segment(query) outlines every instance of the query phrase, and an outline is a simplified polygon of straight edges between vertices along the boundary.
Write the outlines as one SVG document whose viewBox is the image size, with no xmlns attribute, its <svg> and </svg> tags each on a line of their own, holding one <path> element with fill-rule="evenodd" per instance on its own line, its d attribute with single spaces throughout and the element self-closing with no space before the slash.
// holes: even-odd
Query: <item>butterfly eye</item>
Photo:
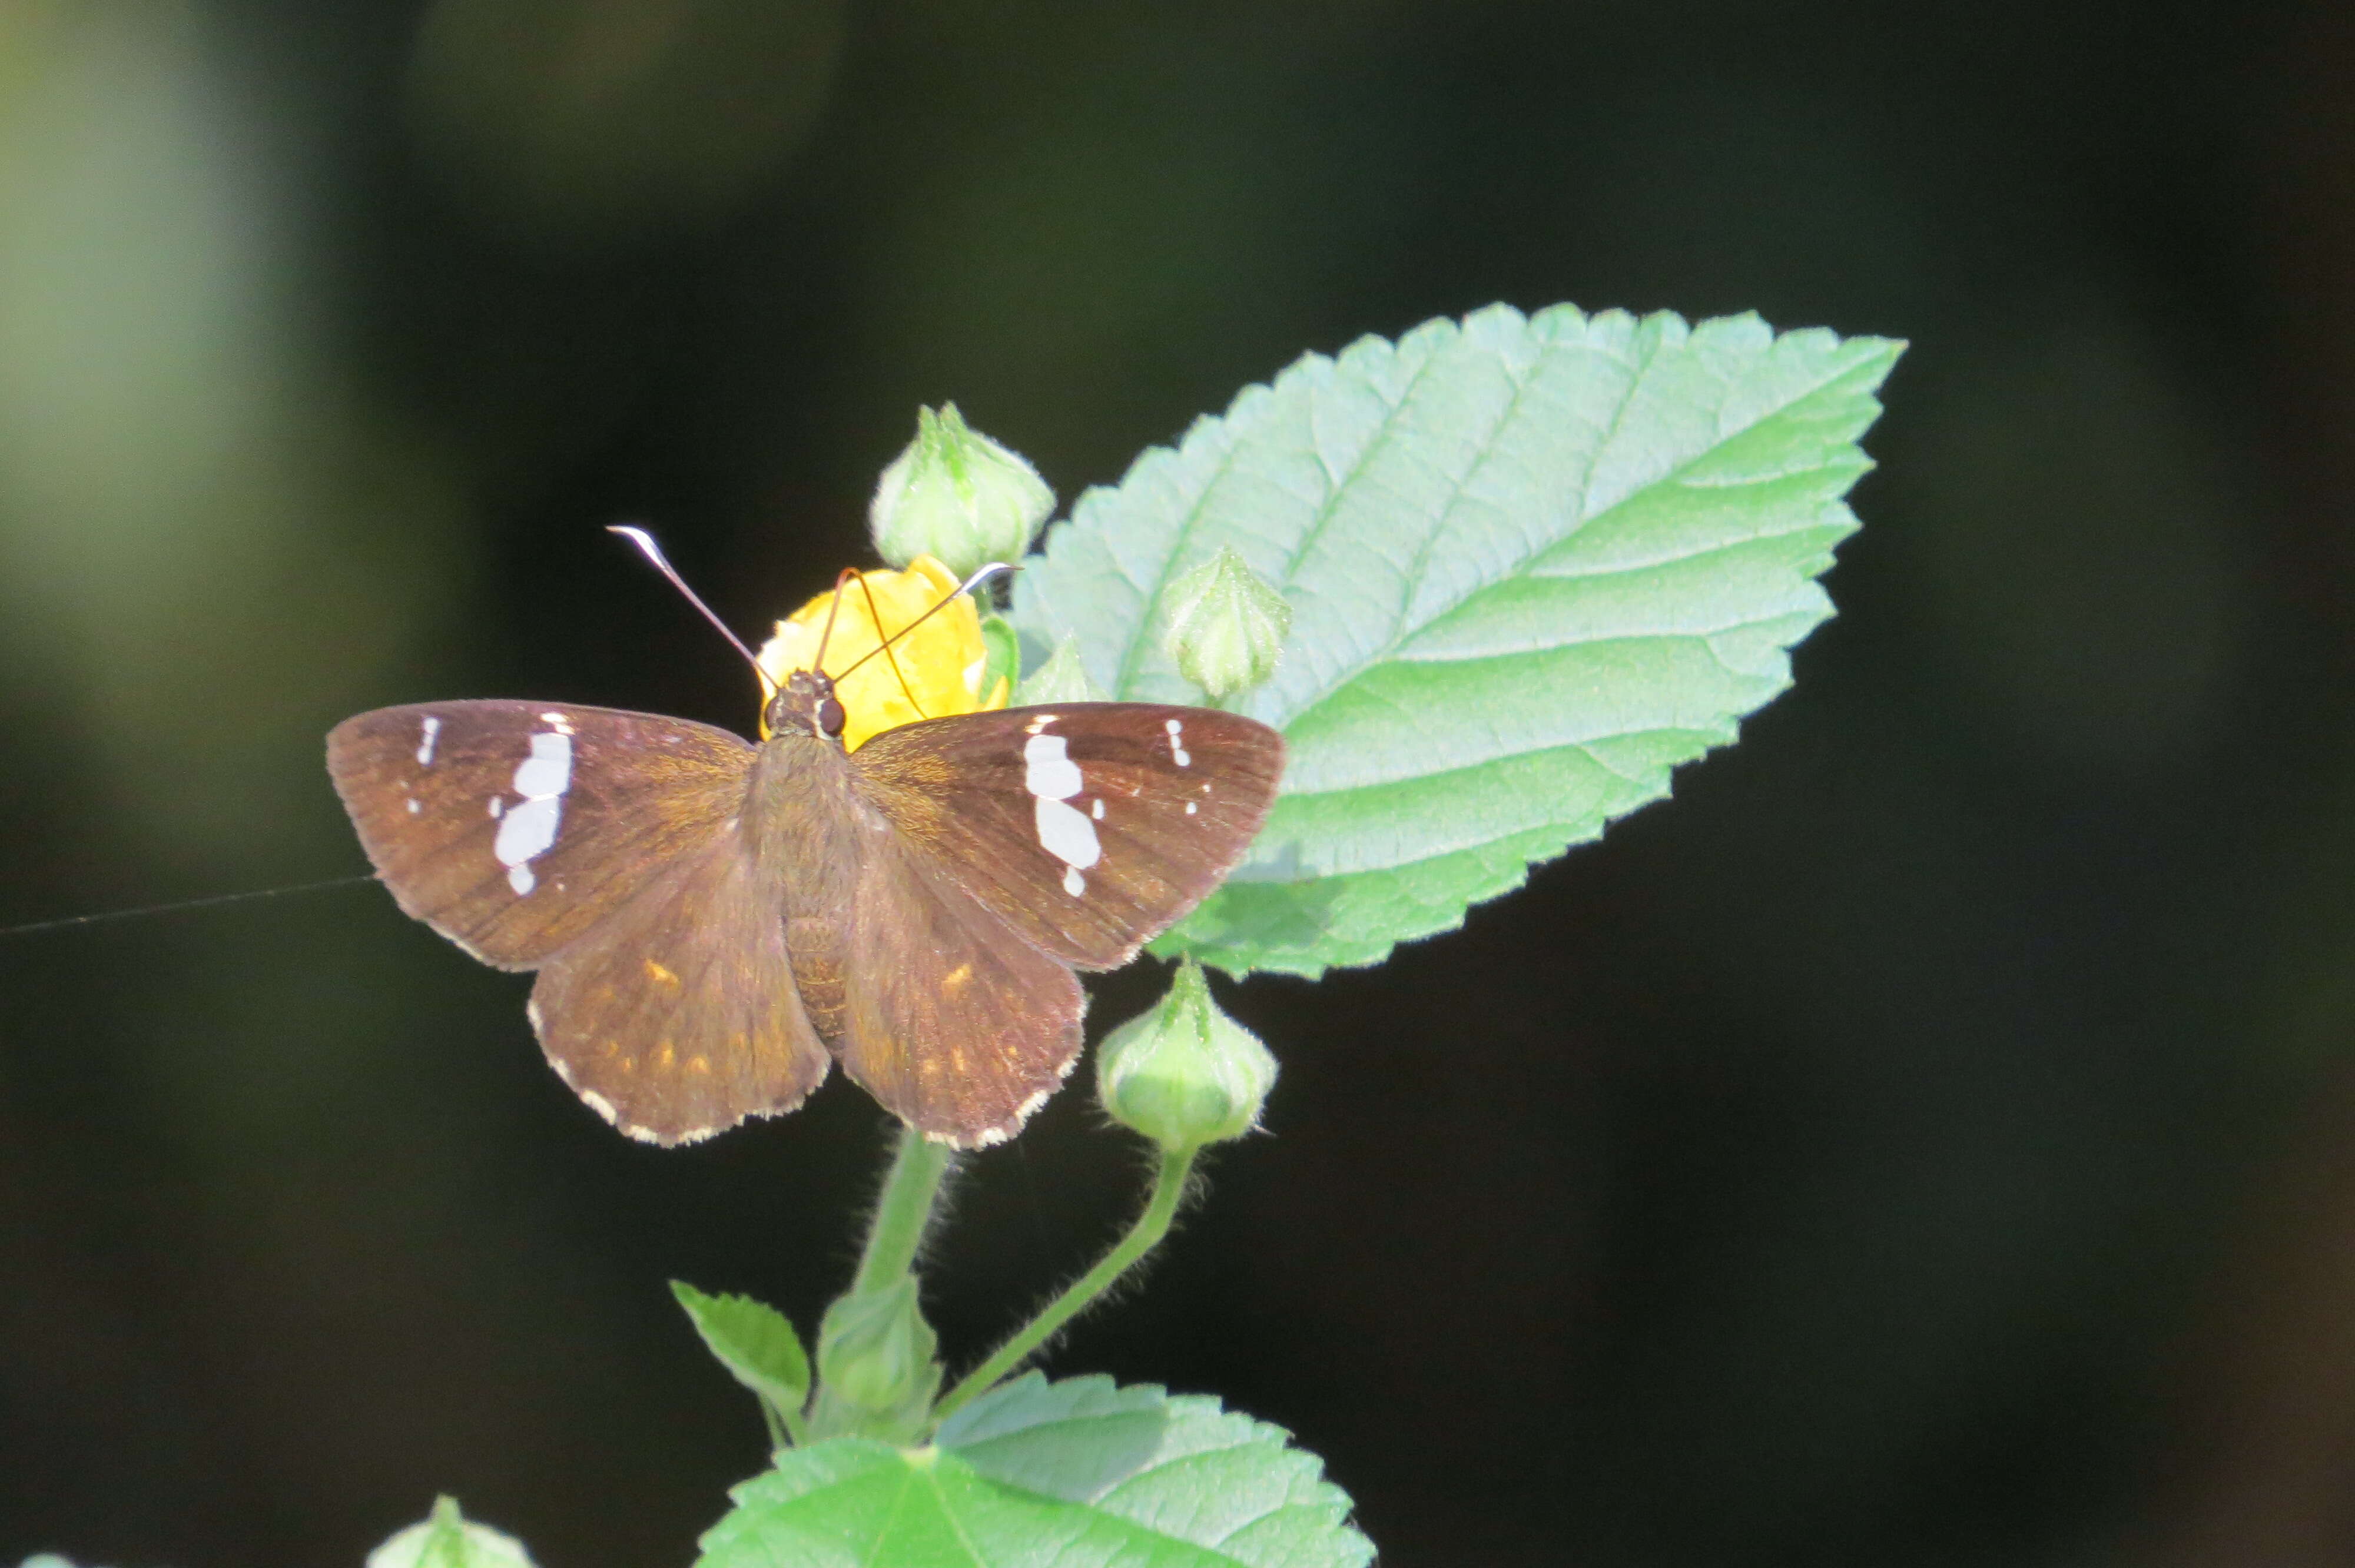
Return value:
<svg viewBox="0 0 2355 1568">
<path fill-rule="evenodd" d="M 843 705 L 836 698 L 830 695 L 821 700 L 815 710 L 816 724 L 820 733 L 829 737 L 838 738 L 846 726 L 847 717 Z"/>
</svg>

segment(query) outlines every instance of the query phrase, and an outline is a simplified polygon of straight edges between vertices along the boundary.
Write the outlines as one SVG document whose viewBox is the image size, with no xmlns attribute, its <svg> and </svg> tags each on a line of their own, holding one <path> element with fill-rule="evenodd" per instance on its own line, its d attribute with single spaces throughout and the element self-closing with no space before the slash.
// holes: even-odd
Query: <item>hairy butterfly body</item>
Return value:
<svg viewBox="0 0 2355 1568">
<path fill-rule="evenodd" d="M 1065 1076 L 1079 1051 L 1083 998 L 1073 969 L 1117 967 L 1201 899 L 1243 855 L 1272 804 L 1284 754 L 1275 731 L 1215 709 L 1113 703 L 1007 709 L 925 720 L 880 733 L 848 753 L 830 680 L 800 671 L 771 700 L 765 743 L 681 719 L 567 705 L 474 700 L 379 709 L 346 720 L 328 736 L 328 768 L 370 859 L 403 909 L 491 965 L 539 971 L 528 1012 L 549 1062 L 587 1104 L 634 1138 L 675 1144 L 798 1106 L 836 1061 L 888 1108 L 932 1139 L 968 1147 L 1007 1137 Z"/>
</svg>

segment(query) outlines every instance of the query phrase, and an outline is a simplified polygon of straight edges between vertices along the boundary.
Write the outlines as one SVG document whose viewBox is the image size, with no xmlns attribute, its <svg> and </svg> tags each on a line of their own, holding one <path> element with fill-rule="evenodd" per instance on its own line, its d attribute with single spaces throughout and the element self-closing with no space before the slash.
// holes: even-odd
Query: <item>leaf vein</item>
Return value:
<svg viewBox="0 0 2355 1568">
<path fill-rule="evenodd" d="M 1619 643 L 1699 643 L 1708 647 L 1710 640 L 1782 620 L 1800 611 L 1800 606 L 1779 607 L 1772 613 L 1709 625 L 1613 631 L 1589 636 L 1570 635 L 1549 641 L 1531 641 L 1518 646 L 1493 646 L 1455 653 L 1441 648 L 1425 651 L 1401 649 L 1387 662 L 1404 664 L 1464 665 L 1553 652 L 1598 649 Z"/>
<path fill-rule="evenodd" d="M 1611 775 L 1629 782 L 1641 782 L 1637 776 L 1613 767 L 1592 749 L 1597 745 L 1656 736 L 1700 733 L 1692 725 L 1641 724 L 1578 739 L 1566 738 L 1486 752 L 1438 771 L 1366 779 L 1286 795 L 1287 801 L 1306 802 L 1480 771 L 1497 765 L 1568 751 L 1582 752 Z"/>
<path fill-rule="evenodd" d="M 941 1518 L 945 1521 L 969 1561 L 979 1568 L 987 1568 L 990 1560 L 972 1539 L 956 1510 L 941 1488 L 936 1467 L 920 1473 L 911 1472 L 908 1486 L 902 1492 L 903 1497 L 920 1484 L 928 1488 Z M 894 1518 L 898 1512 L 898 1505 L 895 1499 Z"/>
<path fill-rule="evenodd" d="M 1287 729 L 1371 668 L 1397 660 L 1399 648 L 1416 628 L 1394 631 L 1386 644 L 1355 667 L 1345 671 L 1297 704 L 1286 718 Z M 1576 528 L 1523 551 L 1517 562 L 1474 584 L 1435 610 L 1424 624 L 1435 620 L 1476 593 L 1508 578 L 1525 574 L 1530 558 L 1633 502 L 1639 490 L 1600 512 L 1582 518 Z M 1848 367 L 1799 388 L 1782 401 L 1762 410 L 1740 429 L 1747 431 L 1817 396 L 1849 372 Z M 1715 450 L 1728 438 L 1721 432 L 1716 443 L 1697 452 L 1652 483 L 1672 482 Z M 1640 388 L 1643 371 L 1639 371 L 1614 415 L 1611 429 L 1615 432 Z M 1582 503 L 1604 447 L 1598 447 L 1578 493 Z M 1657 362 L 1657 352 L 1643 356 L 1646 371 Z"/>
<path fill-rule="evenodd" d="M 1415 555 L 1411 572 L 1404 578 L 1401 601 L 1384 652 L 1395 650 L 1411 632 L 1406 623 L 1413 609 L 1416 593 L 1430 563 L 1431 552 L 1447 531 L 1447 525 L 1470 482 L 1495 460 L 1497 433 L 1508 427 L 1521 409 L 1530 381 L 1547 356 L 1540 353 L 1520 374 L 1512 375 L 1514 391 L 1497 418 L 1490 424 L 1473 465 L 1455 482 L 1448 504 L 1440 510 Z M 1425 626 L 1455 607 L 1450 603 L 1425 619 Z"/>
<path fill-rule="evenodd" d="M 1321 506 L 1285 562 L 1279 588 L 1287 591 L 1295 580 L 1299 567 L 1338 512 L 1341 500 L 1391 439 L 1398 415 L 1412 400 L 1415 392 L 1443 355 L 1435 350 L 1417 366 L 1395 398 L 1385 398 L 1386 409 L 1380 432 L 1359 451 L 1347 477 L 1330 484 Z M 1380 390 L 1369 386 L 1367 389 L 1380 397 Z M 1461 341 L 1460 335 L 1450 342 Z"/>
</svg>

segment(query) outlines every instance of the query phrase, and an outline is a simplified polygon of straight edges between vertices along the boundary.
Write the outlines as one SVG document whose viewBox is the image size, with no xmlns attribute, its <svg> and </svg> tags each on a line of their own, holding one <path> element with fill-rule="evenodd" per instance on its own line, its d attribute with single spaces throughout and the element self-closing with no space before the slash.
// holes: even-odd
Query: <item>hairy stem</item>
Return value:
<svg viewBox="0 0 2355 1568">
<path fill-rule="evenodd" d="M 900 1142 L 874 1212 L 851 1292 L 855 1294 L 883 1288 L 911 1270 L 934 1210 L 951 1159 L 950 1150 L 923 1138 L 912 1128 L 902 1127 Z"/>
<path fill-rule="evenodd" d="M 1166 1237 L 1185 1187 L 1197 1150 L 1164 1151 L 1156 1183 L 1145 1208 L 1127 1233 L 1092 1268 L 1072 1284 L 938 1402 L 934 1415 L 943 1417 L 996 1384 L 1092 1302 Z"/>
</svg>

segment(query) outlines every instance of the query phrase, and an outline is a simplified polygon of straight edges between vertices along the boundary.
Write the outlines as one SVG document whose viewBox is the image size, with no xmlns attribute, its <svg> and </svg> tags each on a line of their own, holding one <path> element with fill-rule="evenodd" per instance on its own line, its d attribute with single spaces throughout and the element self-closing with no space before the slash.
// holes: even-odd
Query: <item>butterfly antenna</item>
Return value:
<svg viewBox="0 0 2355 1568">
<path fill-rule="evenodd" d="M 990 563 L 981 567 L 956 588 L 930 607 L 923 612 L 838 674 L 835 679 L 839 680 L 877 654 L 888 652 L 892 643 L 906 636 L 929 618 L 994 576 L 1003 573 L 1010 574 L 1018 570 L 1017 567 L 1004 563 Z"/>
<path fill-rule="evenodd" d="M 845 567 L 838 576 L 819 641 L 810 664 L 814 673 L 824 674 L 824 656 L 830 641 L 841 600 L 844 585 L 854 578 L 863 581 L 857 568 Z M 870 591 L 870 609 L 873 603 Z"/>
<path fill-rule="evenodd" d="M 608 531 L 627 538 L 751 666 L 764 688 L 773 684 L 761 669 L 756 656 L 719 617 L 702 600 L 670 565 L 655 539 L 644 529 L 631 525 L 610 525 Z"/>
<path fill-rule="evenodd" d="M 858 579 L 868 603 L 870 619 L 877 629 L 879 640 L 878 651 L 883 652 L 908 701 L 920 718 L 927 715 L 890 649 L 890 642 L 897 640 L 897 632 L 889 637 L 883 637 L 879 609 L 865 576 L 861 573 Z"/>
</svg>

